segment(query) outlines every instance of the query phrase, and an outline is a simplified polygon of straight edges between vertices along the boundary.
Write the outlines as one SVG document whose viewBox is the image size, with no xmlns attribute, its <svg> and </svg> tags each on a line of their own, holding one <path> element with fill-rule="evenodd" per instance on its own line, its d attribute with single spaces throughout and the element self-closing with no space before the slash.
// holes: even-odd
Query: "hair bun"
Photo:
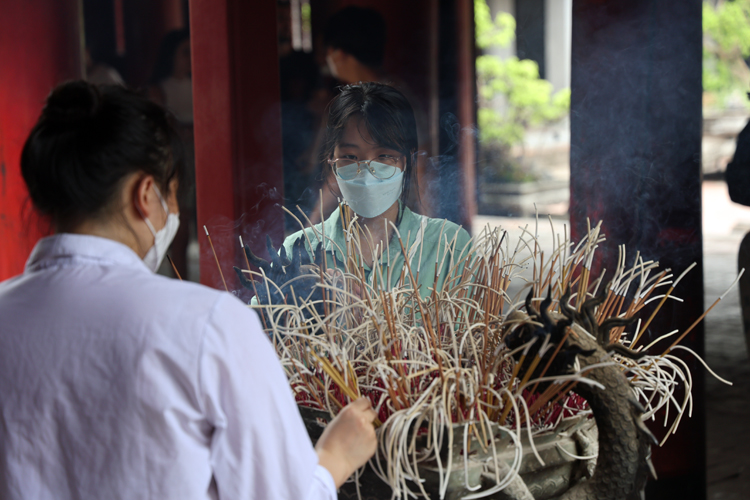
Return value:
<svg viewBox="0 0 750 500">
<path fill-rule="evenodd" d="M 99 110 L 101 102 L 101 96 L 96 86 L 80 80 L 65 83 L 55 88 L 47 98 L 43 114 L 45 118 L 52 121 L 71 125 L 80 124 L 94 117 Z"/>
</svg>

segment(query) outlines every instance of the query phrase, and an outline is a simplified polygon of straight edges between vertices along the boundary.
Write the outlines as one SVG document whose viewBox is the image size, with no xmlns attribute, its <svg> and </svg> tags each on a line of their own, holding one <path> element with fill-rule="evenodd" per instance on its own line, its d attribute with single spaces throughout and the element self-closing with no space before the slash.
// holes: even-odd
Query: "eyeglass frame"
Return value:
<svg viewBox="0 0 750 500">
<path fill-rule="evenodd" d="M 397 173 L 395 172 L 390 176 L 386 178 L 382 178 L 376 175 L 373 168 L 370 166 L 371 162 L 376 161 L 377 157 L 369 160 L 354 160 L 346 158 L 337 158 L 335 159 L 328 159 L 327 162 L 334 171 L 334 175 L 342 179 L 344 179 L 337 172 L 338 168 L 334 165 L 336 162 L 345 160 L 357 163 L 358 168 L 357 173 L 353 178 L 355 178 L 362 173 L 361 163 L 366 163 L 366 169 L 376 178 L 380 180 L 386 180 L 391 178 Z M 396 163 L 395 167 L 403 172 L 405 167 L 403 168 L 397 165 L 399 162 L 407 156 L 402 154 L 396 157 Z"/>
</svg>

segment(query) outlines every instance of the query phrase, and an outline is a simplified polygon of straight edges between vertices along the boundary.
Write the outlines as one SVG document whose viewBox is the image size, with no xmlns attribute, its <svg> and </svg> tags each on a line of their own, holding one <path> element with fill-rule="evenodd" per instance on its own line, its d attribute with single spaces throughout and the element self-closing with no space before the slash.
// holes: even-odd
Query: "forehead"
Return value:
<svg viewBox="0 0 750 500">
<path fill-rule="evenodd" d="M 367 128 L 367 127 L 360 116 L 353 116 L 347 122 L 342 135 L 337 146 L 351 145 L 361 147 L 368 147 L 377 146 L 376 142 L 372 137 Z"/>
</svg>

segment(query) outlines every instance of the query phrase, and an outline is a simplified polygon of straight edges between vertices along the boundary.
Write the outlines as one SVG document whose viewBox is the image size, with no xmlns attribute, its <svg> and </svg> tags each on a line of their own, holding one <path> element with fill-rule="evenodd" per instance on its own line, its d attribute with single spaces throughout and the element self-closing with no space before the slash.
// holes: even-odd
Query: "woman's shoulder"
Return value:
<svg viewBox="0 0 750 500">
<path fill-rule="evenodd" d="M 133 294 L 133 300 L 146 303 L 153 302 L 158 303 L 163 315 L 173 314 L 177 316 L 186 314 L 186 312 L 195 318 L 199 316 L 209 316 L 218 303 L 227 298 L 231 298 L 234 296 L 225 292 L 222 285 L 218 283 L 221 289 L 209 287 L 202 284 L 186 281 L 177 280 L 157 274 L 143 276 L 138 288 L 143 291 L 138 294 Z M 163 297 L 157 301 L 156 297 Z"/>
<path fill-rule="evenodd" d="M 309 249 L 317 247 L 325 238 L 326 242 L 326 247 L 328 247 L 331 238 L 341 238 L 340 217 L 340 208 L 336 208 L 332 214 L 323 222 L 299 230 L 286 237 L 283 244 L 288 253 L 293 244 L 301 238 L 305 238 L 305 246 Z"/>
<path fill-rule="evenodd" d="M 459 240 L 467 241 L 471 238 L 467 230 L 460 225 L 446 219 L 434 218 L 412 212 L 412 213 L 420 225 L 424 227 L 425 234 L 443 234 L 452 240 L 455 236 Z"/>
</svg>

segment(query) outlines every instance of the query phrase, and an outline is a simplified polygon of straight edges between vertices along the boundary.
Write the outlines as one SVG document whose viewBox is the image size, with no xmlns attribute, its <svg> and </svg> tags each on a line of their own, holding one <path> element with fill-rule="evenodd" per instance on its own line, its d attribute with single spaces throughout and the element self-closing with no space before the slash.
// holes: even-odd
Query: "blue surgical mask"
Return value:
<svg viewBox="0 0 750 500">
<path fill-rule="evenodd" d="M 341 179 L 338 175 L 336 178 L 338 185 L 346 203 L 355 213 L 364 218 L 372 218 L 381 215 L 397 201 L 402 193 L 403 181 L 403 171 L 400 170 L 388 179 L 382 180 L 373 176 L 369 170 L 365 168 L 356 178 L 349 180 Z M 370 166 L 373 170 L 392 169 L 393 167 L 372 161 Z"/>
</svg>

